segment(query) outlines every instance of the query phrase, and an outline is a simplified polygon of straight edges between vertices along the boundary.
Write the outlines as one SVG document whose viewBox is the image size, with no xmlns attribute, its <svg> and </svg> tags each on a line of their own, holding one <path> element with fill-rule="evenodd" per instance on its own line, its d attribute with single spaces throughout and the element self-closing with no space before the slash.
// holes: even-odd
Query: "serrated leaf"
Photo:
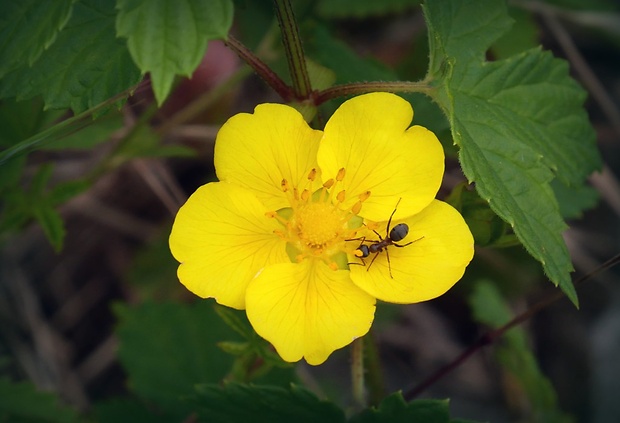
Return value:
<svg viewBox="0 0 620 423">
<path fill-rule="evenodd" d="M 436 0 L 427 2 L 424 8 L 430 32 L 431 60 L 429 76 L 433 78 L 437 88 L 435 99 L 444 110 L 451 124 L 454 141 L 460 148 L 460 160 L 464 173 L 470 181 L 475 181 L 478 192 L 501 218 L 510 224 L 528 252 L 542 264 L 546 274 L 554 284 L 558 285 L 576 305 L 577 296 L 570 278 L 572 267 L 567 249 L 561 235 L 566 226 L 560 214 L 557 202 L 549 184 L 555 175 L 567 184 L 581 185 L 585 177 L 601 164 L 594 142 L 594 133 L 583 107 L 585 92 L 569 77 L 566 63 L 536 49 L 498 62 L 484 62 L 484 54 L 489 45 L 506 30 L 510 23 L 503 3 L 491 0 L 441 2 Z"/>
<path fill-rule="evenodd" d="M 223 387 L 218 385 L 200 385 L 196 387 L 196 394 L 190 398 L 192 403 L 196 405 L 198 414 L 211 423 L 245 423 L 249 422 L 262 423 L 290 422 L 301 423 L 345 423 L 344 412 L 334 404 L 319 399 L 312 393 L 304 388 L 293 385 L 288 389 L 271 386 L 259 386 L 230 383 Z"/>
<path fill-rule="evenodd" d="M 198 0 L 118 0 L 117 7 L 119 11 L 116 23 L 117 32 L 119 36 L 127 38 L 127 45 L 135 62 L 143 72 L 150 72 L 153 89 L 159 105 L 163 104 L 171 89 L 173 81 L 176 75 L 190 76 L 197 67 L 205 53 L 208 41 L 212 39 L 225 39 L 232 23 L 233 9 L 231 0 L 212 0 L 208 1 Z"/>
<path fill-rule="evenodd" d="M 70 423 L 78 421 L 76 411 L 68 407 L 59 405 L 58 397 L 50 393 L 39 392 L 29 383 L 13 383 L 5 378 L 0 378 L 0 421 L 7 422 L 38 423 Z"/>
<path fill-rule="evenodd" d="M 120 304 L 115 305 L 114 310 L 119 319 L 119 325 L 116 332 L 120 340 L 119 357 L 129 376 L 130 387 L 141 397 L 174 407 L 182 396 L 192 394 L 194 385 L 198 383 L 217 383 L 225 377 L 232 363 L 233 359 L 217 347 L 216 343 L 224 339 L 238 339 L 232 331 L 223 324 L 213 309 L 213 302 L 205 300 L 189 305 L 170 303 L 157 304 L 149 303 L 133 308 Z"/>
<path fill-rule="evenodd" d="M 371 408 L 363 411 L 349 420 L 350 423 L 406 423 L 413 422 L 436 423 L 450 423 L 449 404 L 447 400 L 418 400 L 407 403 L 399 391 L 385 398 L 377 408 Z"/>
<path fill-rule="evenodd" d="M 318 13 L 327 18 L 342 18 L 351 17 L 360 18 L 374 16 L 379 16 L 394 13 L 402 12 L 407 9 L 417 6 L 422 2 L 419 0 L 384 0 L 380 1 L 372 0 L 320 0 L 317 5 Z"/>
<path fill-rule="evenodd" d="M 22 1 L 8 1 L 0 2 L 0 78 L 8 72 L 20 67 L 28 67 L 38 58 L 40 54 L 52 44 L 58 33 L 68 21 L 75 0 L 62 0 L 43 2 L 36 0 L 26 0 Z"/>
<path fill-rule="evenodd" d="M 20 100 L 42 95 L 47 108 L 71 108 L 76 114 L 95 106 L 135 85 L 140 80 L 140 73 L 133 63 L 124 42 L 116 38 L 114 2 L 106 0 L 81 0 L 74 5 L 71 17 L 50 48 L 44 51 L 31 67 L 21 67 L 7 74 L 0 82 L 0 98 L 15 97 Z"/>
</svg>

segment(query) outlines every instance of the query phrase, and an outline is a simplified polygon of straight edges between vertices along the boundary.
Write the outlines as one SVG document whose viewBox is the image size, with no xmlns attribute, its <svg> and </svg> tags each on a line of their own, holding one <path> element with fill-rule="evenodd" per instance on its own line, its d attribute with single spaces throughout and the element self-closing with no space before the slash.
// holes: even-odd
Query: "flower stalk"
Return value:
<svg viewBox="0 0 620 423">
<path fill-rule="evenodd" d="M 314 104 L 317 106 L 329 100 L 340 97 L 364 94 L 374 92 L 383 92 L 400 93 L 398 92 L 414 93 L 414 92 L 427 94 L 432 96 L 434 89 L 428 81 L 424 80 L 419 82 L 401 81 L 380 81 L 364 82 L 344 84 L 334 86 L 318 92 L 313 95 Z"/>
<path fill-rule="evenodd" d="M 290 0 L 274 0 L 276 14 L 281 31 L 284 48 L 293 84 L 293 90 L 295 95 L 298 100 L 306 100 L 310 97 L 312 90 L 306 65 L 305 57 L 302 46 L 297 23 L 295 19 Z"/>
<path fill-rule="evenodd" d="M 352 392 L 355 405 L 358 409 L 362 409 L 366 408 L 365 374 L 364 361 L 364 338 L 359 338 L 354 340 L 351 346 L 351 360 Z"/>
</svg>

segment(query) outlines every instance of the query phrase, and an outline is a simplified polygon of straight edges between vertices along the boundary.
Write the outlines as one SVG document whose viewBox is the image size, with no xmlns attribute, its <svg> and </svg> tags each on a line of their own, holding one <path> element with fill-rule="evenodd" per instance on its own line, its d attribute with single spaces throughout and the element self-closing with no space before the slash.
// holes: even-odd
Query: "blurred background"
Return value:
<svg viewBox="0 0 620 423">
<path fill-rule="evenodd" d="M 251 112 L 256 104 L 281 100 L 222 43 L 213 41 L 194 77 L 179 82 L 174 93 L 159 110 L 155 106 L 147 77 L 119 112 L 111 110 L 87 128 L 28 156 L 23 189 L 28 190 L 45 176 L 46 186 L 67 186 L 67 182 L 89 180 L 80 194 L 58 204 L 65 231 L 63 250 L 54 250 L 41 226 L 33 222 L 0 237 L 0 374 L 33 381 L 40 389 L 56 391 L 67 402 L 85 411 L 96 401 L 125 393 L 128 379 L 118 360 L 114 303 L 138 304 L 149 301 L 199 301 L 176 280 L 176 263 L 168 251 L 167 240 L 176 210 L 197 187 L 214 179 L 213 146 L 218 127 L 235 112 Z M 489 51 L 488 60 L 497 60 L 539 44 L 570 63 L 571 72 L 590 94 L 586 104 L 605 166 L 589 179 L 592 189 L 579 195 L 579 209 L 566 212 L 571 227 L 565 234 L 578 278 L 588 273 L 620 251 L 620 6 L 615 1 L 575 2 L 565 1 L 553 3 L 511 2 L 510 13 L 516 20 L 515 28 Z M 488 329 L 472 311 L 480 281 L 485 280 L 500 293 L 515 314 L 556 292 L 537 264 L 519 246 L 506 248 L 479 247 L 465 277 L 446 295 L 429 303 L 401 306 L 380 304 L 373 332 L 384 369 L 386 391 L 408 390 L 457 356 Z M 556 392 L 558 408 L 579 422 L 620 422 L 620 268 L 612 268 L 579 285 L 580 311 L 564 299 L 545 309 L 521 326 L 523 337 Z M 304 48 L 317 67 L 336 70 L 335 76 L 326 71 L 322 83 L 395 79 L 416 80 L 424 77 L 428 48 L 424 20 L 419 6 L 393 0 L 394 6 L 368 10 L 325 0 L 298 4 Z M 535 405 L 502 360 L 502 341 L 482 349 L 423 393 L 420 397 L 451 398 L 452 416 L 495 422 L 531 421 L 528 413 Z M 235 35 L 285 78 L 286 65 L 269 2 L 237 1 Z M 347 404 L 350 399 L 348 350 L 337 351 L 322 367 L 299 366 L 298 375 L 311 389 Z M 438 111 L 412 97 L 416 110 L 415 122 L 433 129 L 444 143 L 448 156 L 446 176 L 439 197 L 445 199 L 463 179 L 447 125 Z M 36 101 L 15 104 L 5 101 L 0 106 L 15 113 L 46 113 Z M 19 131 L 19 120 L 3 112 L 2 138 Z M 325 119 L 336 105 L 336 101 L 322 109 Z M 63 115 L 46 115 L 46 119 L 57 122 Z M 570 207 L 571 197 L 561 201 Z"/>
</svg>

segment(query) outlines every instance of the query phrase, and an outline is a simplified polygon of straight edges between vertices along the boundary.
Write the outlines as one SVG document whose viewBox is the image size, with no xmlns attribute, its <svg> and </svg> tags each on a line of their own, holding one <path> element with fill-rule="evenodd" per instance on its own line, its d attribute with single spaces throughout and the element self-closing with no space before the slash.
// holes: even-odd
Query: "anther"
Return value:
<svg viewBox="0 0 620 423">
<path fill-rule="evenodd" d="M 288 181 L 286 179 L 282 179 L 281 183 L 281 187 L 283 192 L 287 192 L 289 188 Z"/>
<path fill-rule="evenodd" d="M 334 179 L 328 179 L 323 185 L 323 187 L 329 189 L 333 186 L 335 182 Z"/>
<path fill-rule="evenodd" d="M 331 270 L 335 271 L 339 270 L 337 263 L 333 262 L 330 262 L 328 265 Z"/>
<path fill-rule="evenodd" d="M 265 212 L 265 216 L 269 218 L 275 218 L 277 214 L 275 211 L 267 211 L 269 212 Z"/>
<path fill-rule="evenodd" d="M 342 181 L 344 179 L 346 171 L 345 172 L 345 168 L 341 168 L 338 172 L 337 177 L 336 175 L 336 180 L 338 181 Z"/>
<path fill-rule="evenodd" d="M 312 168 L 309 173 L 308 175 L 308 179 L 311 181 L 314 181 L 317 173 L 316 168 Z"/>
<path fill-rule="evenodd" d="M 305 189 L 302 191 L 301 198 L 303 201 L 307 201 L 308 200 L 310 196 L 310 192 L 306 189 Z"/>
<path fill-rule="evenodd" d="M 362 207 L 362 203 L 363 202 L 359 201 L 354 204 L 355 205 L 351 208 L 351 212 L 356 215 L 358 215 L 360 212 Z"/>
<path fill-rule="evenodd" d="M 345 198 L 345 190 L 343 190 L 339 192 L 336 197 L 339 202 L 342 203 L 344 202 Z"/>
<path fill-rule="evenodd" d="M 366 201 L 369 197 L 370 197 L 371 193 L 370 191 L 367 191 L 363 193 L 358 196 L 360 202 Z"/>
</svg>

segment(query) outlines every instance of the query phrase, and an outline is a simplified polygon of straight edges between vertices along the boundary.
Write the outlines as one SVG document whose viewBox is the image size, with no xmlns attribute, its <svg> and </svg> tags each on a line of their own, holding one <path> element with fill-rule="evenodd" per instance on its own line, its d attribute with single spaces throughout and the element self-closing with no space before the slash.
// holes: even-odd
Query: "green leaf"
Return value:
<svg viewBox="0 0 620 423">
<path fill-rule="evenodd" d="M 430 33 L 431 61 L 429 74 L 437 90 L 434 97 L 443 109 L 451 123 L 453 139 L 460 148 L 460 159 L 463 170 L 469 181 L 475 182 L 478 193 L 504 221 L 510 224 L 529 253 L 540 262 L 551 281 L 562 289 L 575 305 L 578 301 L 569 273 L 573 270 L 567 248 L 561 235 L 566 226 L 560 214 L 557 201 L 549 184 L 555 176 L 566 184 L 581 185 L 585 177 L 600 165 L 600 158 L 594 144 L 594 133 L 583 107 L 586 92 L 569 76 L 566 62 L 554 58 L 548 53 L 536 49 L 496 62 L 484 62 L 486 49 L 511 25 L 504 3 L 491 0 L 442 2 L 433 0 L 427 2 L 424 8 Z"/>
<path fill-rule="evenodd" d="M 556 180 L 554 180 L 551 185 L 558 201 L 561 215 L 566 219 L 576 219 L 582 217 L 584 211 L 594 208 L 598 203 L 599 199 L 599 195 L 598 191 L 590 186 L 586 185 L 575 187 L 569 187 L 562 183 Z"/>
<path fill-rule="evenodd" d="M 320 64 L 334 71 L 336 75 L 336 83 L 358 82 L 372 80 L 397 80 L 395 72 L 389 69 L 384 65 L 377 61 L 370 58 L 363 58 L 359 56 L 348 46 L 343 42 L 333 37 L 324 26 L 316 25 L 311 28 L 304 33 L 304 39 L 307 40 L 307 48 L 309 56 L 315 60 Z"/>
<path fill-rule="evenodd" d="M 328 18 L 341 18 L 352 17 L 359 18 L 391 14 L 405 11 L 405 10 L 419 5 L 422 1 L 418 0 L 384 0 L 380 1 L 372 0 L 320 0 L 317 5 L 318 14 Z"/>
<path fill-rule="evenodd" d="M 42 130 L 48 124 L 60 118 L 63 111 L 44 111 L 42 100 L 38 98 L 30 101 L 22 101 L 18 102 L 13 99 L 4 99 L 0 104 L 0 146 L 5 147 L 10 147 Z"/>
<path fill-rule="evenodd" d="M 0 193 L 4 190 L 17 185 L 19 183 L 25 164 L 25 157 L 16 157 L 1 165 L 0 166 Z"/>
<path fill-rule="evenodd" d="M 514 19 L 514 23 L 510 29 L 493 44 L 491 51 L 496 59 L 506 58 L 518 53 L 521 53 L 536 47 L 540 44 L 539 39 L 539 28 L 534 18 L 530 12 L 525 10 L 514 7 L 509 9 L 510 16 Z"/>
<path fill-rule="evenodd" d="M 116 25 L 118 35 L 127 38 L 128 47 L 135 62 L 143 72 L 150 72 L 153 89 L 159 105 L 163 104 L 171 89 L 175 75 L 190 76 L 197 67 L 205 54 L 208 41 L 212 39 L 225 39 L 232 23 L 233 9 L 231 0 L 185 0 L 181 1 L 171 0 L 117 0 L 117 6 L 119 10 Z"/>
<path fill-rule="evenodd" d="M 59 405 L 59 402 L 55 395 L 38 391 L 29 383 L 13 383 L 5 378 L 0 378 L 0 421 L 5 422 L 36 423 L 69 423 L 78 421 L 77 414 L 73 409 Z"/>
<path fill-rule="evenodd" d="M 535 357 L 529 347 L 525 332 L 518 326 L 507 331 L 500 342 L 496 343 L 494 353 L 498 361 L 516 384 L 521 387 L 522 392 L 512 391 L 513 396 L 522 395 L 531 406 L 531 415 L 529 421 L 533 421 L 549 423 L 569 423 L 573 420 L 558 408 L 556 394 L 549 380 L 541 373 Z M 493 328 L 499 328 L 513 318 L 513 314 L 494 285 L 487 281 L 478 281 L 469 299 L 470 306 L 476 320 Z"/>
<path fill-rule="evenodd" d="M 329 402 L 320 400 L 312 393 L 304 388 L 293 385 L 288 389 L 270 386 L 259 386 L 230 383 L 223 387 L 218 385 L 197 385 L 196 394 L 190 398 L 192 403 L 196 405 L 198 414 L 207 421 L 211 423 L 245 423 L 249 422 L 262 423 L 290 422 L 301 423 L 345 423 L 344 412 L 335 405 Z"/>
<path fill-rule="evenodd" d="M 54 206 L 56 206 L 64 203 L 87 190 L 91 186 L 91 182 L 87 180 L 82 180 L 78 179 L 59 183 L 54 186 L 48 197 L 50 202 Z"/>
<path fill-rule="evenodd" d="M 91 122 L 86 126 L 68 134 L 57 138 L 43 145 L 41 149 L 50 150 L 76 149 L 83 150 L 90 149 L 104 142 L 109 140 L 111 135 L 123 127 L 123 117 L 121 113 L 113 111 Z"/>
<path fill-rule="evenodd" d="M 413 422 L 436 423 L 450 423 L 449 404 L 447 400 L 418 400 L 407 403 L 399 392 L 389 396 L 382 401 L 378 408 L 371 408 L 363 411 L 358 415 L 349 420 L 350 423 L 406 423 Z"/>
<path fill-rule="evenodd" d="M 117 303 L 114 309 L 120 321 L 116 332 L 120 340 L 119 357 L 129 376 L 129 383 L 132 390 L 142 397 L 170 407 L 175 407 L 180 397 L 191 394 L 196 383 L 217 383 L 225 377 L 232 363 L 233 359 L 216 346 L 217 342 L 224 339 L 238 340 L 233 331 L 224 325 L 213 310 L 213 302 L 209 300 L 202 300 L 190 305 L 167 303 L 159 304 L 149 303 L 133 308 Z"/>
<path fill-rule="evenodd" d="M 123 41 L 116 38 L 114 2 L 107 0 L 81 0 L 75 4 L 70 20 L 58 35 L 56 41 L 46 50 L 40 56 L 30 68 L 23 66 L 7 74 L 0 82 L 0 98 L 15 97 L 20 100 L 42 95 L 47 108 L 71 108 L 76 114 L 95 106 L 135 85 L 140 80 L 140 73 L 133 63 Z M 29 30 L 34 30 L 30 25 Z"/>
<path fill-rule="evenodd" d="M 66 233 L 63 221 L 58 212 L 50 205 L 44 202 L 41 202 L 34 205 L 32 212 L 37 222 L 41 225 L 48 240 L 56 252 L 61 252 L 64 239 Z"/>
<path fill-rule="evenodd" d="M 8 72 L 21 67 L 30 66 L 40 55 L 46 49 L 53 43 L 58 33 L 68 21 L 75 0 L 60 0 L 45 2 L 37 0 L 26 0 L 22 1 L 8 1 L 0 2 L 0 78 Z"/>
</svg>

